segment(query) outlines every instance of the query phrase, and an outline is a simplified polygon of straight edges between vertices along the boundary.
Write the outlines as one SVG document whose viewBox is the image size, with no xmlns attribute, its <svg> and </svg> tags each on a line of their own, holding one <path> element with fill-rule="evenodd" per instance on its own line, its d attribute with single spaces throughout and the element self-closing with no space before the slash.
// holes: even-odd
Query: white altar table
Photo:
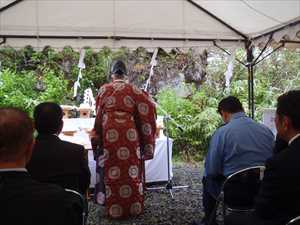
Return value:
<svg viewBox="0 0 300 225">
<path fill-rule="evenodd" d="M 146 183 L 155 182 L 166 181 L 168 180 L 167 161 L 167 140 L 166 136 L 161 138 L 157 138 L 156 141 L 156 145 L 155 149 L 154 158 L 151 160 L 146 161 L 145 166 L 146 179 Z M 95 187 L 96 177 L 95 173 L 96 169 L 96 163 L 93 157 L 93 152 L 88 150 L 89 165 L 91 173 L 91 187 Z M 171 179 L 173 175 L 172 168 L 172 159 L 171 161 L 172 153 L 172 146 L 173 140 L 169 139 L 170 154 L 169 158 L 170 166 L 169 164 Z"/>
<path fill-rule="evenodd" d="M 60 138 L 64 140 L 79 144 L 84 145 L 85 149 L 89 149 L 88 153 L 89 165 L 91 173 L 91 187 L 94 187 L 96 178 L 95 171 L 96 162 L 94 160 L 90 142 L 89 137 L 86 131 L 92 129 L 94 122 L 94 118 L 72 118 L 70 119 L 64 119 L 64 123 L 63 132 L 76 131 L 73 136 L 70 136 L 61 134 Z M 167 156 L 167 138 L 162 135 L 161 137 L 156 139 L 156 145 L 155 149 L 154 158 L 145 162 L 146 183 L 154 182 L 167 181 L 168 179 L 168 174 L 167 163 L 168 165 Z M 170 153 L 169 158 L 170 174 L 172 179 L 173 174 L 172 169 L 172 149 L 173 141 L 170 137 L 169 142 Z"/>
</svg>

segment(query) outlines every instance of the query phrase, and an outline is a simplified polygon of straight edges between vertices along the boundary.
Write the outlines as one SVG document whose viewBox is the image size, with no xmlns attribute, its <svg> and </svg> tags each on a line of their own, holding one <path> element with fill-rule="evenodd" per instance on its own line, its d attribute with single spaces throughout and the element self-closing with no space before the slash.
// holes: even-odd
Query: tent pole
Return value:
<svg viewBox="0 0 300 225">
<path fill-rule="evenodd" d="M 249 111 L 247 112 L 249 112 L 249 116 L 251 116 L 250 112 L 251 104 L 251 97 L 250 99 L 251 93 L 251 81 L 250 74 L 251 74 L 250 70 L 250 66 L 248 64 L 247 68 L 248 72 L 248 107 Z"/>
<path fill-rule="evenodd" d="M 247 55 L 248 77 L 248 97 L 249 111 L 249 115 L 253 120 L 255 117 L 255 111 L 254 84 L 254 70 L 255 66 L 266 58 L 273 53 L 284 46 L 284 42 L 270 53 L 258 60 L 259 58 L 266 49 L 271 40 L 272 36 L 271 36 L 264 48 L 256 59 L 254 59 L 253 50 L 253 46 L 246 44 Z"/>
<path fill-rule="evenodd" d="M 255 111 L 254 84 L 254 70 L 255 66 L 266 58 L 270 55 L 278 50 L 283 47 L 284 47 L 285 42 L 281 42 L 281 44 L 271 52 L 266 55 L 260 59 L 259 59 L 266 50 L 266 49 L 271 42 L 272 38 L 271 34 L 270 37 L 268 41 L 258 56 L 258 57 L 254 58 L 254 46 L 251 45 L 251 41 L 249 39 L 245 44 L 245 48 L 247 55 L 247 59 L 246 63 L 244 63 L 240 60 L 236 58 L 238 62 L 246 67 L 247 67 L 248 73 L 248 108 L 249 112 L 248 113 L 250 117 L 254 119 L 255 115 Z M 228 55 L 232 55 L 230 53 L 216 43 L 216 41 L 213 41 L 214 46 L 218 48 L 224 52 Z"/>
<path fill-rule="evenodd" d="M 245 47 L 247 54 L 247 62 L 245 63 L 237 59 L 236 60 L 247 68 L 248 72 L 248 104 L 249 116 L 252 118 L 254 118 L 255 114 L 254 109 L 254 65 L 255 67 L 254 62 L 253 47 L 250 40 L 248 40 L 245 45 Z M 214 42 L 214 46 L 218 48 L 224 52 L 229 55 L 231 55 L 230 53 L 223 48 L 216 44 L 215 40 Z"/>
<path fill-rule="evenodd" d="M 251 90 L 251 118 L 254 119 L 255 115 L 255 108 L 254 93 L 254 66 L 251 62 L 250 67 L 250 74 Z"/>
<path fill-rule="evenodd" d="M 251 41 L 248 41 L 245 46 L 246 47 L 247 57 L 248 78 L 248 105 L 249 115 L 253 120 L 255 115 L 254 108 L 254 72 L 253 74 L 254 69 L 254 65 L 253 61 L 254 59 L 253 50 L 253 46 L 251 45 Z"/>
<path fill-rule="evenodd" d="M 255 114 L 254 109 L 254 65 L 255 67 L 254 63 L 253 46 L 251 46 L 251 42 L 252 41 L 248 40 L 245 45 L 246 50 L 247 54 L 247 62 L 245 63 L 236 58 L 236 59 L 238 62 L 246 67 L 247 67 L 248 73 L 248 104 L 249 116 L 253 119 Z M 223 48 L 216 44 L 215 40 L 214 42 L 214 46 L 218 48 L 224 52 L 228 55 L 232 55 L 230 53 Z"/>
</svg>

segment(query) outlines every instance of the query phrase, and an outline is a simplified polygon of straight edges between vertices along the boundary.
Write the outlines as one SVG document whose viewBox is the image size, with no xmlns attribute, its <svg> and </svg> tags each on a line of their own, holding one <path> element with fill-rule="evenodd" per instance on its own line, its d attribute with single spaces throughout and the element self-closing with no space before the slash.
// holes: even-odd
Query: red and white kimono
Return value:
<svg viewBox="0 0 300 225">
<path fill-rule="evenodd" d="M 153 159 L 155 144 L 156 118 L 155 105 L 148 95 L 135 86 L 124 82 L 123 80 L 117 80 L 113 82 L 105 85 L 100 88 L 96 103 L 97 113 L 94 129 L 96 133 L 100 138 L 98 142 L 100 149 L 103 150 L 101 155 L 97 157 L 97 176 L 96 191 L 95 195 L 97 203 L 105 205 L 108 215 L 113 218 L 126 218 L 141 214 L 144 206 L 143 185 L 143 160 Z M 104 181 L 101 185 L 101 178 Z"/>
</svg>

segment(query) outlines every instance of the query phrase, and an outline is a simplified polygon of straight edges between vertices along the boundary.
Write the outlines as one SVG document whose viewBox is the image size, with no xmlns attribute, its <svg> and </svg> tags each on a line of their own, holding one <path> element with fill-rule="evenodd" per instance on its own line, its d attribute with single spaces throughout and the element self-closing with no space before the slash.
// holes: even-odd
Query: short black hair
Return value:
<svg viewBox="0 0 300 225">
<path fill-rule="evenodd" d="M 293 90 L 288 92 L 287 92 L 278 97 L 277 102 L 277 109 L 276 111 L 279 116 L 287 116 L 291 121 L 293 128 L 297 130 L 300 130 L 300 90 Z"/>
<path fill-rule="evenodd" d="M 34 110 L 34 121 L 36 130 L 41 134 L 54 134 L 58 132 L 62 123 L 63 113 L 62 109 L 58 104 L 51 102 L 45 102 L 36 106 Z"/>
<path fill-rule="evenodd" d="M 16 160 L 20 158 L 24 155 L 24 145 L 33 141 L 33 136 L 34 128 L 32 119 L 28 115 L 28 114 L 20 109 L 12 107 L 4 107 L 0 109 L 0 161 L 12 161 Z"/>
<path fill-rule="evenodd" d="M 117 60 L 113 62 L 111 66 L 111 72 L 110 70 L 111 75 L 114 75 L 118 77 L 124 77 L 127 73 L 127 71 L 125 63 L 121 60 Z"/>
<path fill-rule="evenodd" d="M 229 96 L 223 99 L 219 102 L 218 109 L 217 108 L 218 113 L 222 113 L 220 112 L 223 111 L 230 113 L 244 112 L 243 106 L 242 105 L 238 98 L 234 96 Z"/>
</svg>

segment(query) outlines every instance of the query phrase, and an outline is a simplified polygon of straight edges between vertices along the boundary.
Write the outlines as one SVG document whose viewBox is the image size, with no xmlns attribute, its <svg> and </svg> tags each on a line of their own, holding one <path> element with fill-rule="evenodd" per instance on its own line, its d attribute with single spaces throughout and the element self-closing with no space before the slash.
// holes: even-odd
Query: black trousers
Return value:
<svg viewBox="0 0 300 225">
<path fill-rule="evenodd" d="M 220 194 L 222 183 L 224 182 L 225 178 L 225 177 L 212 178 L 208 177 L 203 177 L 202 182 L 203 186 L 202 199 L 203 206 L 205 215 L 204 220 L 205 222 L 209 222 L 210 218 L 212 221 L 211 225 L 212 224 L 216 224 L 216 215 L 215 211 L 216 203 L 217 196 Z"/>
</svg>

